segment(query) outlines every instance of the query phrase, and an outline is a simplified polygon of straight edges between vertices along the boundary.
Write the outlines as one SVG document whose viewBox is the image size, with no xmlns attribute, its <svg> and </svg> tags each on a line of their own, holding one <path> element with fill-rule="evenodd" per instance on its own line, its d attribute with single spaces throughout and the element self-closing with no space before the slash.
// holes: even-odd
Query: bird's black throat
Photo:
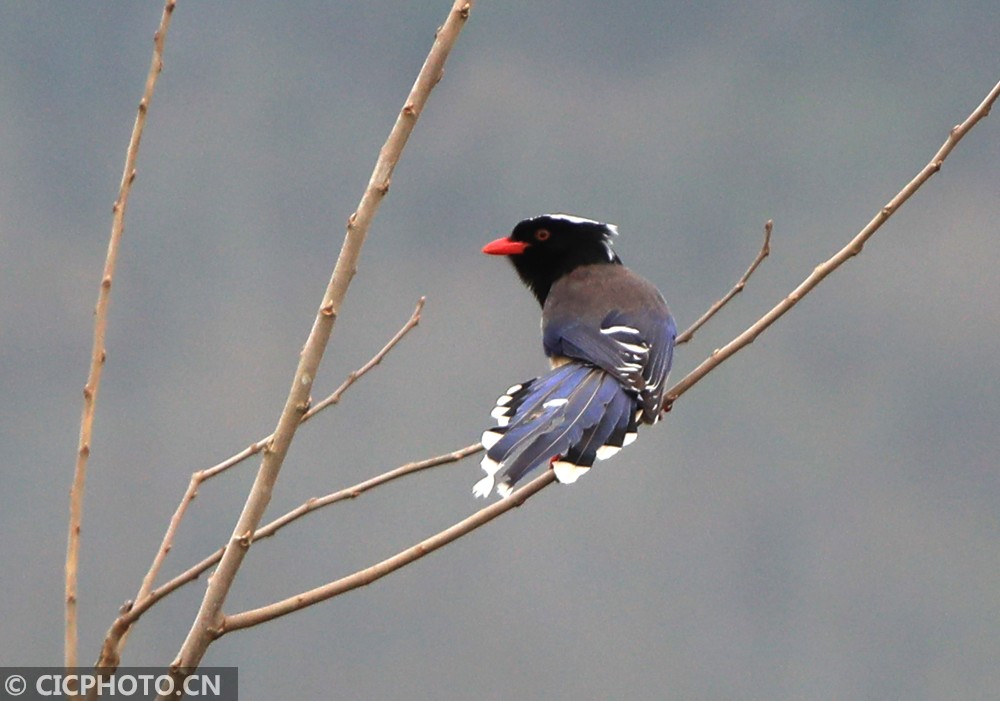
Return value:
<svg viewBox="0 0 1000 701">
<path fill-rule="evenodd" d="M 617 231 L 615 226 L 596 221 L 565 214 L 547 214 L 521 221 L 513 230 L 508 241 L 526 244 L 524 250 L 509 257 L 519 276 L 543 306 L 553 284 L 562 277 L 579 267 L 589 265 L 621 265 L 621 261 L 612 249 L 611 242 Z"/>
</svg>

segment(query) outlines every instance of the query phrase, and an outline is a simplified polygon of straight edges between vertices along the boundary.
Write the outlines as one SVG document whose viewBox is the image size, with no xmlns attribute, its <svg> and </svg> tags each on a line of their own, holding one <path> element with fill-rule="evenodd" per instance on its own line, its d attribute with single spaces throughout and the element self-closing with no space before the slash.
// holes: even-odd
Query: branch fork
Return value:
<svg viewBox="0 0 1000 701">
<path fill-rule="evenodd" d="M 445 62 L 474 3 L 456 0 L 430 51 L 380 153 L 357 210 L 348 217 L 343 245 L 308 337 L 275 432 L 214 467 L 195 472 L 169 524 L 160 547 L 134 601 L 125 604 L 106 635 L 98 667 L 116 667 L 132 624 L 156 602 L 216 564 L 196 619 L 170 670 L 177 680 L 195 671 L 210 643 L 225 634 L 263 623 L 369 584 L 466 535 L 512 509 L 555 482 L 553 470 L 546 470 L 508 497 L 490 504 L 455 524 L 374 565 L 321 586 L 251 610 L 225 615 L 222 608 L 244 558 L 252 545 L 311 512 L 421 470 L 459 461 L 483 449 L 478 443 L 423 461 L 407 464 L 340 491 L 311 499 L 264 526 L 259 526 L 285 456 L 299 425 L 339 400 L 344 391 L 375 366 L 418 323 L 424 300 L 420 300 L 408 323 L 369 362 L 351 374 L 337 390 L 314 406 L 311 397 L 312 385 L 350 283 L 357 272 L 357 262 L 375 213 L 390 187 L 393 170 L 434 85 L 441 79 Z M 135 162 L 148 108 L 162 63 L 163 45 L 176 0 L 167 0 L 154 41 L 153 57 L 127 153 L 119 195 L 114 204 L 112 233 L 98 297 L 90 372 L 84 390 L 84 405 L 71 502 L 66 570 L 66 667 L 77 667 L 77 576 L 82 499 L 95 405 L 106 354 L 104 344 L 109 296 L 129 193 L 136 174 Z M 737 337 L 712 353 L 667 392 L 664 411 L 721 363 L 747 346 L 847 260 L 859 254 L 870 237 L 939 169 L 956 145 L 988 112 L 1000 94 L 999 82 L 965 121 L 955 126 L 930 162 L 871 219 L 843 248 L 817 267 L 791 292 Z M 264 454 L 256 479 L 227 545 L 155 590 L 152 586 L 171 547 L 177 529 L 200 484 L 259 452 Z M 773 222 L 766 222 L 762 246 L 744 274 L 729 291 L 677 338 L 677 345 L 685 343 L 741 291 L 769 253 Z"/>
</svg>

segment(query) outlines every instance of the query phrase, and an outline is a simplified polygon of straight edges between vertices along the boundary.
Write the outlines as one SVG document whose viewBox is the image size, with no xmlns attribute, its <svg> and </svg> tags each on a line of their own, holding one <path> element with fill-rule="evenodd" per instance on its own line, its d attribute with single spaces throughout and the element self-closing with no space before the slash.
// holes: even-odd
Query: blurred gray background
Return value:
<svg viewBox="0 0 1000 701">
<path fill-rule="evenodd" d="M 852 260 L 771 330 L 683 397 L 667 420 L 573 487 L 553 487 L 488 527 L 365 589 L 212 645 L 205 664 L 239 665 L 243 698 L 462 699 L 996 699 L 1000 693 L 1000 239 L 1000 115 L 972 131 L 932 181 Z M 675 380 L 763 313 L 845 242 L 928 161 L 947 135 L 1000 79 L 1000 8 L 995 1 L 883 2 L 479 2 L 406 151 L 378 216 L 315 388 L 324 395 L 382 345 L 426 294 L 425 321 L 379 368 L 298 434 L 268 515 L 403 463 L 478 441 L 497 393 L 543 369 L 536 304 L 505 263 L 478 251 L 525 216 L 562 210 L 618 223 L 621 258 L 662 288 L 683 327 L 730 287 L 758 249 L 764 221 L 775 219 L 774 251 L 741 297 L 676 355 Z M 133 596 L 191 472 L 215 463 L 272 430 L 340 242 L 375 159 L 450 3 L 442 2 L 179 3 L 142 147 L 115 284 L 85 508 L 81 580 L 81 660 L 91 661 L 120 603 Z M 66 515 L 97 290 L 126 145 L 149 62 L 160 3 L 12 3 L 0 5 L 0 448 L 0 660 L 4 664 L 60 664 Z M 482 472 L 471 458 L 318 513 L 253 548 L 225 610 L 235 613 L 338 578 L 452 524 L 481 506 L 469 491 Z M 258 462 L 254 460 L 203 487 L 164 570 L 170 576 L 214 549 L 230 532 Z M 186 633 L 204 588 L 204 578 L 164 601 L 140 621 L 124 663 L 169 663 Z"/>
</svg>

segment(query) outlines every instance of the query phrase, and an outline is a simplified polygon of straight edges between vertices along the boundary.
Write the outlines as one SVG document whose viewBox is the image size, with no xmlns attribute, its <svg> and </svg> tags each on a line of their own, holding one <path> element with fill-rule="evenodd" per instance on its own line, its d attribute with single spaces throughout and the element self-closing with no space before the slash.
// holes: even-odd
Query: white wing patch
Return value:
<svg viewBox="0 0 1000 701">
<path fill-rule="evenodd" d="M 642 355 L 648 353 L 649 349 L 649 345 L 641 345 L 628 343 L 624 341 L 617 341 L 621 347 L 633 353 Z"/>
<path fill-rule="evenodd" d="M 599 329 L 600 333 L 614 341 L 620 352 L 619 363 L 615 368 L 616 372 L 620 373 L 625 376 L 632 376 L 629 382 L 633 389 L 642 389 L 642 384 L 636 376 L 641 374 L 650 352 L 650 346 L 641 337 L 638 329 L 624 324 L 618 324 Z"/>
<path fill-rule="evenodd" d="M 607 335 L 624 334 L 635 335 L 639 334 L 639 330 L 635 328 L 623 325 L 617 325 L 609 327 L 602 328 L 600 333 Z"/>
</svg>

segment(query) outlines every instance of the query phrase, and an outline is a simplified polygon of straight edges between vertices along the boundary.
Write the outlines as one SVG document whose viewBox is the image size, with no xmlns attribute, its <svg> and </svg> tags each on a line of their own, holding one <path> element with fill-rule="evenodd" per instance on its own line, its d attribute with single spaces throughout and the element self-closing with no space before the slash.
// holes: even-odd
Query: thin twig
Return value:
<svg viewBox="0 0 1000 701">
<path fill-rule="evenodd" d="M 274 434 L 256 442 L 240 453 L 210 468 L 197 471 L 191 475 L 188 486 L 170 521 L 159 548 L 134 600 L 125 605 L 123 614 L 113 624 L 106 637 L 97 667 L 106 668 L 117 667 L 133 623 L 150 606 L 181 584 L 196 579 L 204 570 L 218 562 L 223 552 L 223 547 L 191 569 L 196 570 L 193 574 L 183 573 L 158 589 L 159 595 L 152 601 L 146 601 L 153 589 L 153 584 L 172 546 L 175 535 L 188 507 L 195 497 L 201 484 L 262 449 Z M 337 389 L 303 415 L 302 422 L 338 402 L 346 390 L 381 363 L 386 356 L 420 321 L 426 298 L 420 297 L 409 319 L 377 353 L 358 369 L 350 373 Z M 465 448 L 444 456 L 406 465 L 350 488 L 356 492 L 351 497 L 396 477 L 448 461 L 443 459 L 469 449 Z M 262 536 L 258 530 L 253 539 L 271 535 L 267 533 Z M 330 494 L 316 501 L 330 500 Z M 127 615 L 130 619 L 123 624 L 121 619 Z M 176 580 L 178 584 L 172 588 L 167 587 Z M 326 504 L 317 504 L 312 510 Z"/>
<path fill-rule="evenodd" d="M 555 481 L 554 471 L 549 469 L 504 499 L 500 499 L 452 526 L 372 566 L 330 583 L 260 608 L 226 616 L 216 636 L 263 623 L 299 610 L 371 583 L 411 563 L 467 534 L 512 509 L 521 506 L 527 499 Z"/>
<path fill-rule="evenodd" d="M 135 168 L 139 146 L 157 79 L 162 69 L 164 44 L 176 0 L 167 0 L 162 13 L 159 26 L 154 35 L 154 46 L 151 63 L 128 146 L 118 197 L 113 206 L 113 222 L 94 315 L 94 331 L 90 367 L 83 394 L 84 398 L 75 470 L 70 496 L 69 522 L 65 571 L 65 622 L 64 663 L 67 668 L 77 667 L 78 653 L 78 621 L 77 590 L 83 499 L 96 405 L 103 367 L 106 359 L 105 341 L 111 288 L 121 239 L 124 229 L 124 218 L 130 193 L 136 174 Z"/>
<path fill-rule="evenodd" d="M 482 443 L 476 443 L 442 455 L 420 461 L 408 463 L 352 486 L 324 496 L 308 500 L 297 508 L 275 519 L 257 530 L 252 538 L 254 542 L 273 535 L 280 529 L 307 514 L 339 501 L 354 498 L 371 489 L 399 478 L 408 475 L 434 467 L 459 461 L 482 450 Z M 225 548 L 221 548 L 151 593 L 161 599 L 180 586 L 199 577 L 204 572 L 221 559 Z"/>
<path fill-rule="evenodd" d="M 482 450 L 482 443 L 477 443 L 435 457 L 408 463 L 347 488 L 319 498 L 314 498 L 258 529 L 253 536 L 254 541 L 271 536 L 285 526 L 307 514 L 326 506 L 348 498 L 354 498 L 371 489 L 404 476 L 445 464 L 454 463 Z M 220 561 L 225 549 L 220 548 L 196 564 L 133 602 L 127 602 L 106 635 L 98 662 L 95 667 L 112 669 L 118 666 L 124 641 L 132 625 L 152 606 L 182 586 L 199 578 L 201 574 Z"/>
<path fill-rule="evenodd" d="M 864 245 L 899 208 L 931 177 L 940 170 L 942 163 L 968 131 L 987 115 L 1000 94 L 1000 82 L 998 82 L 983 101 L 964 122 L 952 128 L 946 140 L 934 156 L 914 178 L 888 202 L 850 242 L 829 259 L 815 268 L 812 273 L 788 295 L 757 321 L 722 348 L 716 350 L 695 369 L 668 391 L 663 410 L 669 410 L 672 403 L 712 370 L 734 354 L 754 341 L 759 335 L 793 307 L 825 278 L 849 259 L 860 253 Z"/>
<path fill-rule="evenodd" d="M 426 298 L 421 297 L 411 317 L 388 343 L 366 363 L 348 375 L 341 385 L 320 402 L 313 404 L 300 420 L 303 424 L 318 413 L 329 407 L 338 403 L 346 390 L 382 361 L 387 354 L 398 344 L 407 333 L 419 323 Z M 274 433 L 256 441 L 246 448 L 223 461 L 203 471 L 203 479 L 207 479 L 227 470 L 263 450 L 274 437 Z"/>
<path fill-rule="evenodd" d="M 715 303 L 698 319 L 687 329 L 677 336 L 675 340 L 675 345 L 680 345 L 689 342 L 693 337 L 694 333 L 698 330 L 725 306 L 733 297 L 742 292 L 748 281 L 757 268 L 770 252 L 770 242 L 773 226 L 773 220 L 768 220 L 764 226 L 764 241 L 757 255 L 743 275 L 729 292 Z"/>
<path fill-rule="evenodd" d="M 321 497 L 309 499 L 298 507 L 275 519 L 255 532 L 253 539 L 255 541 L 271 536 L 288 524 L 312 512 L 343 500 L 356 498 L 365 492 L 402 477 L 434 467 L 459 461 L 482 450 L 482 443 L 476 443 L 443 455 L 417 462 L 412 462 L 359 483 L 355 485 Z"/>
<path fill-rule="evenodd" d="M 366 363 L 354 372 L 350 373 L 340 386 L 324 399 L 313 405 L 302 417 L 303 423 L 319 412 L 330 406 L 337 404 L 346 390 L 369 371 L 381 363 L 384 358 L 402 339 L 407 333 L 419 323 L 426 298 L 421 296 L 411 317 L 386 345 Z"/>
<path fill-rule="evenodd" d="M 223 621 L 222 608 L 269 501 L 285 457 L 303 416 L 309 408 L 310 391 L 345 296 L 356 271 L 360 254 L 373 218 L 389 187 L 393 171 L 432 89 L 441 79 L 445 62 L 471 10 L 473 0 L 456 0 L 445 22 L 437 33 L 433 45 L 402 109 L 379 155 L 367 187 L 355 213 L 350 216 L 342 248 L 310 333 L 303 347 L 289 394 L 272 439 L 264 451 L 264 456 L 255 481 L 222 558 L 209 583 L 196 619 L 171 667 L 176 688 L 182 688 L 183 679 L 197 667 Z"/>
<path fill-rule="evenodd" d="M 260 624 L 302 609 L 372 582 L 469 533 L 517 505 L 555 480 L 554 471 L 548 470 L 514 493 L 508 500 L 516 500 L 515 504 L 506 504 L 507 500 L 500 500 L 445 530 L 379 563 L 327 584 L 259 608 L 223 617 L 222 625 L 213 632 L 218 637 L 226 633 Z M 847 259 L 859 253 L 863 244 L 885 220 L 935 172 L 939 170 L 943 161 L 962 137 L 987 113 L 1000 92 L 999 82 L 983 102 L 966 121 L 952 129 L 948 139 L 925 169 L 885 206 L 875 218 L 838 254 L 819 267 L 780 304 L 723 349 L 714 352 L 710 358 L 668 392 L 670 404 L 692 387 L 727 357 L 746 345 Z"/>
</svg>

